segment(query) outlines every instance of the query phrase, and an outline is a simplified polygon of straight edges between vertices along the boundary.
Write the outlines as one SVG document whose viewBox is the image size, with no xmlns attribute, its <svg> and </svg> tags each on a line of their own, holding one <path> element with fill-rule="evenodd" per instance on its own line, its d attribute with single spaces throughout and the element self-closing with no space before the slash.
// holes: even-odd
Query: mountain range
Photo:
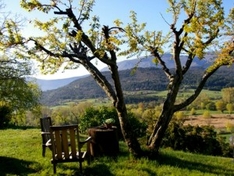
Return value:
<svg viewBox="0 0 234 176">
<path fill-rule="evenodd" d="M 154 64 L 151 66 L 148 65 L 152 62 L 152 58 L 143 58 L 142 62 L 138 66 L 138 60 L 127 60 L 119 63 L 119 73 L 122 84 L 123 92 L 148 91 L 162 91 L 167 89 L 168 81 L 164 73 L 160 67 Z M 86 76 L 74 78 L 70 78 L 59 80 L 54 80 L 51 82 L 47 80 L 50 86 L 51 90 L 43 91 L 43 95 L 41 100 L 42 104 L 52 106 L 65 103 L 66 102 L 84 99 L 95 98 L 105 98 L 106 96 L 103 90 L 99 87 L 95 81 L 90 75 L 86 75 Z M 220 90 L 225 87 L 234 87 L 234 77 L 231 75 L 234 75 L 234 66 L 228 68 L 224 67 L 220 68 L 207 82 L 205 86 L 206 89 L 215 90 Z M 196 88 L 198 82 L 199 82 L 204 71 L 204 67 L 206 67 L 209 65 L 207 61 L 200 62 L 199 60 L 195 60 L 193 65 L 184 78 L 182 83 L 182 87 L 192 89 Z M 125 97 L 127 102 L 153 101 L 157 100 L 156 96 L 152 99 L 148 98 L 143 100 L 139 97 L 133 95 Z M 103 69 L 103 74 L 110 82 L 111 78 L 110 72 Z M 132 68 L 137 65 L 138 67 L 133 74 Z M 169 59 L 168 62 L 172 62 Z M 173 71 L 172 67 L 171 69 L 172 73 Z"/>
<path fill-rule="evenodd" d="M 160 68 L 160 66 L 155 64 L 156 63 L 152 62 L 153 57 L 151 56 L 146 56 L 148 57 L 144 57 L 133 59 L 127 59 L 118 63 L 118 69 L 120 70 L 118 71 L 131 69 L 135 67 L 140 68 Z M 72 78 L 56 79 L 49 80 L 41 79 L 36 79 L 37 84 L 39 85 L 42 91 L 45 91 L 60 88 L 58 87 L 62 87 L 76 80 L 90 76 L 88 75 L 84 75 L 86 76 L 70 77 Z M 192 64 L 192 67 L 199 67 L 203 68 L 209 66 L 209 57 L 206 58 L 208 59 L 201 60 L 197 58 L 196 57 Z M 174 63 L 171 59 L 171 54 L 164 54 L 162 58 L 167 65 L 169 69 L 174 67 Z M 181 56 L 182 65 L 183 64 L 184 64 L 187 58 L 186 56 Z M 108 71 L 108 68 L 106 67 L 101 70 L 103 72 Z"/>
</svg>

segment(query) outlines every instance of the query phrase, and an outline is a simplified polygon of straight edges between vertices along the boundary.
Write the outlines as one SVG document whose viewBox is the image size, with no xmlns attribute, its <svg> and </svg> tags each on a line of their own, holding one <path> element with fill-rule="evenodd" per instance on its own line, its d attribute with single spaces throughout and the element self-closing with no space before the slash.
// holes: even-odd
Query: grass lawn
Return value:
<svg viewBox="0 0 234 176">
<path fill-rule="evenodd" d="M 89 166 L 85 161 L 84 166 L 84 175 L 89 176 L 159 176 L 171 175 L 180 176 L 217 176 L 234 175 L 234 162 L 233 158 L 226 158 L 193 154 L 179 151 L 173 151 L 170 149 L 163 149 L 160 151 L 160 155 L 157 160 L 151 160 L 146 158 L 138 159 L 134 159 L 128 154 L 127 149 L 124 143 L 120 141 L 120 146 L 121 152 L 117 158 L 106 158 L 108 157 L 96 158 Z M 8 129 L 6 130 L 0 130 L 0 176 L 21 175 L 47 175 L 53 175 L 53 168 L 50 162 L 51 154 L 48 149 L 45 156 L 43 159 L 41 152 L 41 138 L 39 129 Z M 79 175 L 78 163 L 67 163 L 65 164 L 58 164 L 57 169 L 57 175 Z"/>
</svg>

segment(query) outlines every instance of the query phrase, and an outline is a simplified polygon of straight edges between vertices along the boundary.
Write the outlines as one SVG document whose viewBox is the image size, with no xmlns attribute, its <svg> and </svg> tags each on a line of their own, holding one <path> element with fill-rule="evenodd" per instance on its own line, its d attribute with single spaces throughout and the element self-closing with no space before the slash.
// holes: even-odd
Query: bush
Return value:
<svg viewBox="0 0 234 176">
<path fill-rule="evenodd" d="M 232 149 L 228 142 L 226 143 L 224 138 L 222 138 L 218 137 L 216 132 L 214 128 L 211 126 L 202 126 L 204 127 L 197 126 L 193 126 L 189 125 L 184 127 L 183 123 L 177 122 L 172 122 L 169 126 L 166 132 L 166 134 L 163 140 L 162 145 L 164 147 L 170 147 L 174 149 L 175 150 L 179 150 L 188 151 L 194 153 L 204 154 L 208 155 L 219 156 L 232 157 Z"/>
<path fill-rule="evenodd" d="M 85 131 L 89 128 L 103 125 L 106 119 L 110 119 L 110 118 L 115 120 L 115 122 L 113 125 L 117 126 L 119 138 L 122 138 L 122 133 L 121 133 L 119 121 L 117 113 L 115 109 L 111 107 L 107 107 L 103 106 L 103 107 L 96 108 L 92 107 L 86 109 L 84 114 L 80 117 L 79 127 L 80 127 L 81 132 L 87 132 Z M 133 114 L 134 113 L 129 113 L 128 116 L 129 121 L 132 126 L 132 128 L 135 133 L 137 137 L 141 137 L 146 135 L 146 130 L 147 126 L 146 124 L 139 121 Z"/>
<path fill-rule="evenodd" d="M 85 132 L 88 128 L 99 126 L 103 124 L 105 120 L 104 117 L 105 116 L 104 113 L 105 112 L 107 117 L 109 117 L 111 113 L 106 107 L 102 107 L 102 109 L 103 110 L 92 107 L 88 107 L 90 108 L 87 108 L 82 116 L 80 116 L 79 123 L 79 127 L 81 131 L 81 132 Z M 112 115 L 115 116 L 115 114 Z"/>
<path fill-rule="evenodd" d="M 2 105 L 1 107 L 0 105 L 0 128 L 3 128 L 8 126 L 10 121 L 11 108 L 10 107 L 6 105 Z"/>
</svg>

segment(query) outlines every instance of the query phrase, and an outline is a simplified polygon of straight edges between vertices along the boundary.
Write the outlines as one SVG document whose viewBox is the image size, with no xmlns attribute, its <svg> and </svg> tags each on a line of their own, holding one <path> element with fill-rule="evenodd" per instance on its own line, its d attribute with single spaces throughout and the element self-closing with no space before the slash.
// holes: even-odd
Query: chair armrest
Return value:
<svg viewBox="0 0 234 176">
<path fill-rule="evenodd" d="M 82 145 L 90 141 L 92 138 L 90 135 L 85 141 L 80 141 L 79 143 Z"/>
<path fill-rule="evenodd" d="M 45 146 L 49 147 L 53 144 L 51 144 L 51 139 L 50 139 L 46 142 Z"/>
<path fill-rule="evenodd" d="M 44 134 L 50 134 L 50 132 L 41 132 L 42 136 Z"/>
</svg>

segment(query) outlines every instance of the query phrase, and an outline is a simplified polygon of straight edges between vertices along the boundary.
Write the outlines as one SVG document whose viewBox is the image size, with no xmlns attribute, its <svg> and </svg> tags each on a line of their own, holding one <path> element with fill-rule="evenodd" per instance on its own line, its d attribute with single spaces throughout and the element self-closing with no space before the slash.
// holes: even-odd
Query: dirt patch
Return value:
<svg viewBox="0 0 234 176">
<path fill-rule="evenodd" d="M 207 119 L 206 117 L 205 119 L 202 115 L 196 116 L 191 116 L 186 119 L 184 124 L 186 125 L 190 124 L 191 125 L 200 125 L 198 126 L 206 125 L 210 125 L 216 127 L 214 128 L 222 129 L 227 127 L 227 124 L 232 124 L 234 127 L 234 115 L 220 114 L 216 114 L 218 115 L 212 115 L 212 117 Z"/>
</svg>

